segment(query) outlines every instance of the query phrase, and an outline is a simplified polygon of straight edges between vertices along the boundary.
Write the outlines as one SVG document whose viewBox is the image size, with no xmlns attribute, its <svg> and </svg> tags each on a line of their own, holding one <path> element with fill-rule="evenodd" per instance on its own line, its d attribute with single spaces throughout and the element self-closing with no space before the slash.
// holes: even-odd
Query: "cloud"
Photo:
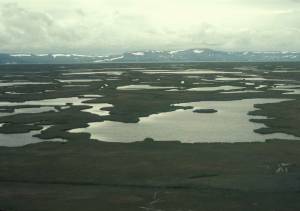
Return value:
<svg viewBox="0 0 300 211">
<path fill-rule="evenodd" d="M 206 2 L 193 0 L 182 1 L 178 0 L 167 1 L 151 0 L 91 0 L 87 1 L 81 0 L 27 0 L 25 5 L 23 0 L 15 0 L 15 4 L 10 1 L 2 0 L 7 3 L 0 4 L 0 42 L 2 43 L 0 51 L 9 52 L 30 52 L 34 53 L 51 52 L 67 52 L 97 54 L 116 53 L 132 50 L 157 49 L 172 49 L 202 47 L 231 50 L 300 50 L 300 42 L 298 38 L 300 34 L 300 13 L 298 8 L 292 6 L 299 2 L 295 0 L 286 1 L 287 3 L 278 0 L 274 0 L 272 5 L 270 0 L 238 0 L 219 0 Z"/>
<path fill-rule="evenodd" d="M 0 15 L 1 20 L 0 24 L 1 28 L 0 35 L 0 39 L 5 41 L 2 46 L 3 49 L 18 51 L 24 51 L 28 49 L 36 50 L 46 48 L 48 49 L 52 47 L 73 45 L 74 40 L 81 38 L 81 34 L 76 29 L 69 26 L 56 20 L 48 14 L 27 10 L 18 6 L 17 4 L 6 4 L 1 6 Z"/>
</svg>

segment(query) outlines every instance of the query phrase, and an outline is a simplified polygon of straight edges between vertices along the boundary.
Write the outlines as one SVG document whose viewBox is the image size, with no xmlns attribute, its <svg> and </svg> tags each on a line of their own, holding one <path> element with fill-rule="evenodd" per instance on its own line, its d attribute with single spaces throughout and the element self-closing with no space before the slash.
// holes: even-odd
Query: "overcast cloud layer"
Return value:
<svg viewBox="0 0 300 211">
<path fill-rule="evenodd" d="M 118 53 L 127 51 L 153 49 L 158 50 L 169 50 L 191 48 L 209 48 L 225 50 L 244 50 L 267 51 L 279 50 L 300 51 L 300 0 L 158 0 L 0 0 L 0 52 L 21 53 L 59 53 L 73 53 L 96 54 Z"/>
</svg>

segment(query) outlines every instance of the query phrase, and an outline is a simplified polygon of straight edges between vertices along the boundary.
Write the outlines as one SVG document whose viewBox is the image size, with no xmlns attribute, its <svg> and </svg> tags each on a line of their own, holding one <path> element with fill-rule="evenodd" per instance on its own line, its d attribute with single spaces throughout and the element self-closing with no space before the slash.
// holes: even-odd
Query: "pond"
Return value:
<svg viewBox="0 0 300 211">
<path fill-rule="evenodd" d="M 110 142 L 130 142 L 143 140 L 147 137 L 163 141 L 178 140 L 185 143 L 206 142 L 262 142 L 268 139 L 276 138 L 285 139 L 299 139 L 291 135 L 280 133 L 266 135 L 262 135 L 254 132 L 254 130 L 263 127 L 263 124 L 248 121 L 254 117 L 247 114 L 250 111 L 254 110 L 254 104 L 274 103 L 284 101 L 281 99 L 244 99 L 246 100 L 224 101 L 211 101 L 177 104 L 181 106 L 193 106 L 193 109 L 184 110 L 180 110 L 152 115 L 148 117 L 142 117 L 138 123 L 125 123 L 109 121 L 90 123 L 89 127 L 76 129 L 69 131 L 75 133 L 79 133 L 83 132 L 91 134 L 92 139 Z M 195 109 L 216 109 L 217 113 L 196 113 L 192 111 Z"/>
<path fill-rule="evenodd" d="M 0 132 L 0 146 L 11 147 L 17 147 L 24 146 L 30 144 L 38 143 L 47 141 L 56 142 L 66 142 L 66 140 L 60 139 L 59 138 L 46 140 L 40 139 L 33 136 L 41 133 L 41 131 L 45 130 L 51 126 L 44 126 L 42 130 L 32 131 L 28 133 L 12 134 L 1 134 Z M 2 127 L 2 124 L 0 124 L 0 127 Z"/>
<path fill-rule="evenodd" d="M 187 89 L 187 91 L 226 91 L 235 90 L 242 89 L 245 87 L 233 86 L 217 86 L 215 87 L 199 87 Z"/>
<path fill-rule="evenodd" d="M 175 87 L 170 87 L 158 86 L 144 85 L 140 84 L 142 85 L 133 85 L 123 86 L 117 87 L 117 90 L 136 90 L 151 89 L 168 89 L 177 88 Z"/>
</svg>

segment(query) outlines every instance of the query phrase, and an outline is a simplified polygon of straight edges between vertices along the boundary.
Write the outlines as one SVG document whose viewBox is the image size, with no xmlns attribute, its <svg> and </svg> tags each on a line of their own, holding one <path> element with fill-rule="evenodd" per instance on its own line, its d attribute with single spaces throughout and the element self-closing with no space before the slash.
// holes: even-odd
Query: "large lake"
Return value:
<svg viewBox="0 0 300 211">
<path fill-rule="evenodd" d="M 83 132 L 90 133 L 93 139 L 111 142 L 127 142 L 140 141 L 148 137 L 158 140 L 164 141 L 177 140 L 188 143 L 199 142 L 261 142 L 267 139 L 279 138 L 282 139 L 298 139 L 291 135 L 280 133 L 265 135 L 255 133 L 254 130 L 265 126 L 259 123 L 250 122 L 250 118 L 260 118 L 248 115 L 248 112 L 254 110 L 254 104 L 273 103 L 283 101 L 279 99 L 244 99 L 246 100 L 224 101 L 215 101 L 197 102 L 177 104 L 183 106 L 193 106 L 193 109 L 180 110 L 152 115 L 148 117 L 140 118 L 139 123 L 125 123 L 110 121 L 90 123 L 88 128 L 82 128 L 73 130 L 70 132 Z M 194 109 L 216 109 L 217 113 L 194 113 Z"/>
</svg>

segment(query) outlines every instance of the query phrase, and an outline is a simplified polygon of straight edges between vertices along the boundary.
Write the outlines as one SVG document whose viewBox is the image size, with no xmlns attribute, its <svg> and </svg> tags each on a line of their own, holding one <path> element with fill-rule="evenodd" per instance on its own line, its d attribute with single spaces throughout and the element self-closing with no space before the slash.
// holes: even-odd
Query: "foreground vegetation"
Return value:
<svg viewBox="0 0 300 211">
<path fill-rule="evenodd" d="M 300 168 L 300 142 L 276 141 L 264 143 L 208 144 L 187 144 L 149 141 L 128 144 L 92 142 L 45 143 L 18 148 L 0 148 L 0 165 L 1 169 L 0 178 L 0 202 L 2 210 L 143 210 L 142 207 L 153 208 L 153 210 L 265 210 L 296 210 L 300 209 L 299 194 L 300 186 L 299 182 Z M 278 170 L 283 163 L 288 165 L 286 172 Z"/>
</svg>

